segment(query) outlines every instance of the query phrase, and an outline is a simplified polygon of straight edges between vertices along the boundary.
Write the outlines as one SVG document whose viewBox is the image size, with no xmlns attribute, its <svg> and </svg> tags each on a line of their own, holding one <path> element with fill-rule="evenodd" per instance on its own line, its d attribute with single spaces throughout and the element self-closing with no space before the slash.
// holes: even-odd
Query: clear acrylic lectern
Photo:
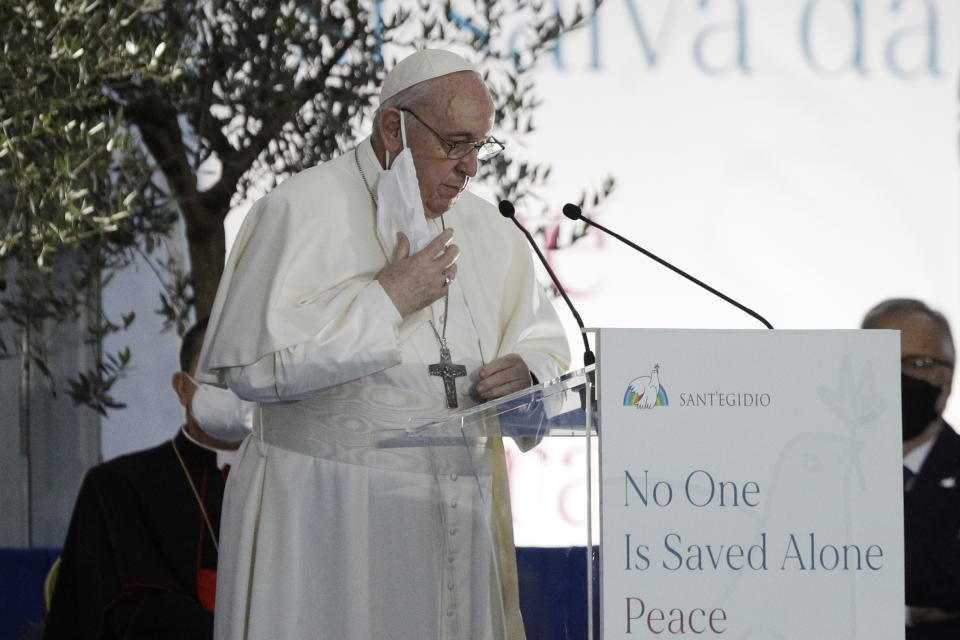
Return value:
<svg viewBox="0 0 960 640">
<path fill-rule="evenodd" d="M 586 602 L 586 638 L 593 638 L 593 552 L 591 466 L 592 437 L 597 431 L 593 365 L 501 398 L 452 413 L 429 415 L 410 420 L 409 427 L 386 431 L 375 445 L 385 454 L 406 452 L 431 462 L 431 508 L 438 518 L 430 561 L 434 565 L 439 599 L 431 629 L 436 628 L 443 637 L 483 640 L 513 637 L 520 617 L 515 610 L 517 584 L 515 558 L 502 550 L 513 550 L 512 527 L 509 516 L 502 438 L 512 438 L 524 452 L 547 438 L 583 438 L 586 455 L 587 498 L 583 506 L 586 525 Z"/>
</svg>

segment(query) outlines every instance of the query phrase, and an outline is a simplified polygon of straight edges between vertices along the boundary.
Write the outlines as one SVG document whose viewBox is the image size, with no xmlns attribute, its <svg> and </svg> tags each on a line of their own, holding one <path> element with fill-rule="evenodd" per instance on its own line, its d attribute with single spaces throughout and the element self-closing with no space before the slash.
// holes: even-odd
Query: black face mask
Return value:
<svg viewBox="0 0 960 640">
<path fill-rule="evenodd" d="M 941 393 L 942 389 L 925 381 L 901 374 L 902 430 L 903 442 L 916 437 L 932 422 L 939 417 L 935 404 Z"/>
</svg>

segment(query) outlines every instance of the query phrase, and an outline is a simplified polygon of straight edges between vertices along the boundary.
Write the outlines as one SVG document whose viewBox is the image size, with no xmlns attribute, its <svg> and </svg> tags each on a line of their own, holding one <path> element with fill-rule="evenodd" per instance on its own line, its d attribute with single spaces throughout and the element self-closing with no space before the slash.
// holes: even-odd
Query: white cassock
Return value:
<svg viewBox="0 0 960 640">
<path fill-rule="evenodd" d="M 379 445 L 426 417 L 448 414 L 442 380 L 428 375 L 428 364 L 440 362 L 439 343 L 429 322 L 442 332 L 444 299 L 402 320 L 375 277 L 388 260 L 376 236 L 376 209 L 356 164 L 358 160 L 374 194 L 381 170 L 368 138 L 354 151 L 290 178 L 255 205 L 242 226 L 220 284 L 197 371 L 225 382 L 241 397 L 259 402 L 253 435 L 243 443 L 239 464 L 230 473 L 223 509 L 215 619 L 216 639 L 452 640 L 523 637 L 516 595 L 516 578 L 502 450 L 496 439 L 469 447 L 383 447 Z M 457 277 L 450 286 L 446 335 L 454 362 L 467 366 L 468 376 L 456 380 L 460 407 L 469 406 L 478 368 L 508 353 L 518 353 L 541 382 L 556 376 L 569 361 L 566 337 L 551 305 L 539 291 L 525 238 L 489 204 L 466 192 L 443 217 L 461 251 Z M 441 221 L 427 220 L 435 235 L 441 232 Z"/>
</svg>

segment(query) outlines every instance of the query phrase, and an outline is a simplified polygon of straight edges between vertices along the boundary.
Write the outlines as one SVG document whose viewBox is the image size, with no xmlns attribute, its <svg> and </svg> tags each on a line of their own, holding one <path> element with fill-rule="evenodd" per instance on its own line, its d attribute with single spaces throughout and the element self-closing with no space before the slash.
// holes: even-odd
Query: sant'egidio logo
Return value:
<svg viewBox="0 0 960 640">
<path fill-rule="evenodd" d="M 636 378 L 629 383 L 624 396 L 623 406 L 631 406 L 648 409 L 658 406 L 669 406 L 667 394 L 660 382 L 659 375 L 659 364 L 655 364 L 649 375 Z"/>
</svg>

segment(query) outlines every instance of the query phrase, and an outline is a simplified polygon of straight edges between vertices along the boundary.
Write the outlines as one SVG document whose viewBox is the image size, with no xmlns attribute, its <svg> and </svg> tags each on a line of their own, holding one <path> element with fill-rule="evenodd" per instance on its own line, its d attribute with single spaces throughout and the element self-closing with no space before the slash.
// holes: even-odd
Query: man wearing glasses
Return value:
<svg viewBox="0 0 960 640">
<path fill-rule="evenodd" d="M 950 394 L 955 360 L 955 350 L 950 327 L 945 317 L 917 299 L 892 299 L 881 302 L 868 312 L 861 326 L 866 329 L 895 329 L 901 332 L 904 481 L 905 555 L 905 581 L 908 624 L 906 638 L 911 639 L 960 638 L 960 485 L 960 435 L 941 418 Z"/>
<path fill-rule="evenodd" d="M 499 439 L 416 446 L 408 435 L 416 426 L 557 376 L 569 360 L 566 337 L 552 307 L 539 290 L 525 239 L 488 203 L 464 190 L 481 162 L 501 152 L 503 144 L 490 135 L 495 107 L 478 73 L 463 57 L 444 51 L 420 51 L 399 62 L 385 79 L 371 137 L 336 159 L 293 176 L 254 206 L 240 231 L 221 280 L 198 370 L 229 385 L 240 397 L 258 402 L 253 436 L 245 441 L 225 493 L 215 629 L 216 639 L 296 638 L 436 640 L 522 638 L 503 450 Z"/>
</svg>

